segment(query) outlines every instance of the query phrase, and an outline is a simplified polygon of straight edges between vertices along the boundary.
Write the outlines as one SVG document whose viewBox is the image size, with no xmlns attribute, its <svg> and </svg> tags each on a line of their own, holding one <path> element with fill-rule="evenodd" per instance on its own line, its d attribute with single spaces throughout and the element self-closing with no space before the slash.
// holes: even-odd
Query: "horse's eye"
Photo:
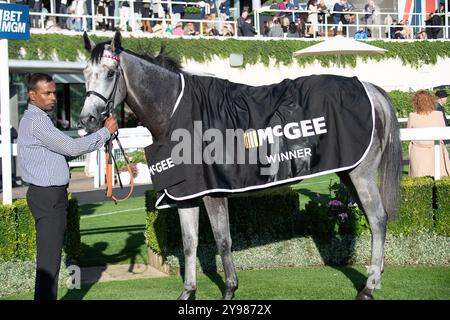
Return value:
<svg viewBox="0 0 450 320">
<path fill-rule="evenodd" d="M 114 70 L 109 70 L 107 74 L 108 79 L 109 78 L 112 78 L 114 76 L 115 72 Z"/>
</svg>

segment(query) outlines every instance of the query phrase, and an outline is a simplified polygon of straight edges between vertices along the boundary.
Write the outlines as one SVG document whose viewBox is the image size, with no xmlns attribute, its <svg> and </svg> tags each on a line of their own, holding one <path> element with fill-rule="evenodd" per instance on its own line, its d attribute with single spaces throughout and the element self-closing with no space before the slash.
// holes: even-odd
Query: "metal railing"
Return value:
<svg viewBox="0 0 450 320">
<path fill-rule="evenodd" d="M 401 15 L 397 12 L 377 12 L 373 15 L 377 18 L 373 20 L 380 20 L 384 16 L 383 21 L 388 20 L 386 23 L 361 23 L 369 12 L 361 11 L 336 11 L 328 10 L 324 12 L 325 16 L 324 23 L 320 23 L 314 24 L 318 28 L 324 28 L 325 30 L 323 36 L 328 38 L 328 32 L 329 28 L 347 28 L 345 29 L 354 28 L 357 30 L 364 28 L 375 29 L 379 32 L 376 33 L 378 39 L 386 38 L 391 39 L 391 35 L 390 32 L 392 27 L 404 27 L 411 28 L 411 31 L 419 29 L 425 30 L 430 28 L 443 29 L 442 34 L 444 39 L 449 39 L 450 37 L 449 25 L 450 17 L 450 13 L 436 13 L 439 17 L 444 17 L 444 25 L 426 25 L 425 20 L 427 13 L 406 13 L 402 16 L 409 16 L 416 17 L 422 22 L 404 25 L 398 24 L 393 24 L 394 19 L 400 21 L 403 19 L 392 18 Z M 295 22 L 297 17 L 300 15 L 306 16 L 312 13 L 317 14 L 321 12 L 313 12 L 303 9 L 292 10 L 294 9 L 269 9 L 261 8 L 254 10 L 255 24 L 256 31 L 260 34 L 260 16 L 265 13 L 279 14 L 278 16 L 287 15 L 291 21 Z M 327 20 L 332 20 L 332 17 L 335 13 L 343 15 L 351 15 L 355 16 L 354 22 L 345 24 L 341 23 L 331 23 Z M 309 23 L 305 23 L 306 28 L 312 26 L 313 24 Z M 351 37 L 350 32 L 346 32 L 346 37 Z M 383 32 L 388 35 L 386 37 L 382 37 Z M 412 40 L 414 37 L 414 32 L 412 32 Z M 316 34 L 313 34 L 313 38 L 315 38 Z"/>
<path fill-rule="evenodd" d="M 425 24 L 426 13 L 406 13 L 402 15 L 397 12 L 375 12 L 373 21 L 379 21 L 383 19 L 384 23 L 366 23 L 365 16 L 369 13 L 364 11 L 358 11 L 342 12 L 327 10 L 328 17 L 325 18 L 324 23 L 318 23 L 313 26 L 323 31 L 323 37 L 327 38 L 330 28 L 345 28 L 347 37 L 352 37 L 349 29 L 357 30 L 364 28 L 372 30 L 372 39 L 392 39 L 391 28 L 407 28 L 411 31 L 408 39 L 413 39 L 415 34 L 419 31 L 434 28 L 434 30 L 442 30 L 441 34 L 443 39 L 450 39 L 450 33 L 449 27 L 450 13 L 438 13 L 439 16 L 444 16 L 444 25 L 429 26 Z M 30 19 L 36 16 L 39 20 L 39 28 L 46 33 L 45 22 L 49 17 L 56 17 L 68 19 L 81 19 L 82 23 L 81 29 L 94 32 L 98 30 L 97 23 L 110 20 L 125 22 L 125 33 L 129 26 L 132 32 L 140 31 L 140 23 L 145 21 L 156 22 L 160 22 L 164 25 L 169 23 L 174 27 L 178 21 L 185 23 L 189 22 L 200 24 L 199 36 L 205 36 L 203 28 L 203 23 L 218 25 L 228 24 L 233 26 L 233 34 L 237 37 L 237 21 L 213 20 L 181 19 L 174 19 L 172 6 L 179 4 L 190 6 L 199 6 L 199 2 L 159 1 L 144 0 L 143 3 L 154 3 L 167 4 L 168 12 L 170 18 L 163 17 L 153 18 L 144 18 L 134 13 L 134 1 L 126 1 L 129 3 L 128 16 L 109 16 L 103 15 L 93 12 L 88 15 L 65 14 L 50 12 L 46 13 L 40 12 L 30 12 Z M 261 37 L 260 33 L 261 27 L 261 15 L 265 13 L 274 14 L 283 14 L 288 15 L 290 20 L 295 21 L 297 16 L 302 15 L 303 19 L 312 12 L 307 10 L 273 9 L 262 8 L 254 10 L 254 25 L 257 32 L 257 37 Z M 332 15 L 335 13 L 348 14 L 355 16 L 354 23 L 338 24 L 332 22 Z M 401 17 L 406 17 L 411 21 L 415 20 L 420 21 L 406 25 L 393 24 L 393 20 L 397 17 L 399 21 Z M 210 8 L 208 4 L 204 3 L 205 11 L 206 15 L 210 12 Z M 94 0 L 86 0 L 91 2 L 92 9 L 97 7 L 94 4 Z M 308 22 L 304 26 L 309 27 L 314 25 Z M 318 37 L 314 32 L 312 38 Z M 120 3 L 127 0 L 119 0 Z"/>
</svg>

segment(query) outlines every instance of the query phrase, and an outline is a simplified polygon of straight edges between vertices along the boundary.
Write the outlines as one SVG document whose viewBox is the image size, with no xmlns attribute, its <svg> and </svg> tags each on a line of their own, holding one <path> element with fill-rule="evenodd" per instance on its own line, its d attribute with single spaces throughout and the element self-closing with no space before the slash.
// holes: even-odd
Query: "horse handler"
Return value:
<svg viewBox="0 0 450 320">
<path fill-rule="evenodd" d="M 23 180 L 30 184 L 27 193 L 27 203 L 35 220 L 37 249 L 35 289 L 34 300 L 57 300 L 58 277 L 61 261 L 61 253 L 66 225 L 68 202 L 67 188 L 69 183 L 69 172 L 68 159 L 99 149 L 110 139 L 111 134 L 117 131 L 118 127 L 116 119 L 111 115 L 106 119 L 103 128 L 85 137 L 73 139 L 57 129 L 48 115 L 52 110 L 56 102 L 56 84 L 48 74 L 36 73 L 29 77 L 27 87 L 29 102 L 28 107 L 20 121 L 18 137 L 18 158 Z"/>
</svg>

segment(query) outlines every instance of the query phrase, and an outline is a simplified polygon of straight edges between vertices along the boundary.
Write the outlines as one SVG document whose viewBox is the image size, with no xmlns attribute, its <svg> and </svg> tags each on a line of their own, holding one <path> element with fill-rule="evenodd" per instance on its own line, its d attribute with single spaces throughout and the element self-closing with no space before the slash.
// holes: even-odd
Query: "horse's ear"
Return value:
<svg viewBox="0 0 450 320">
<path fill-rule="evenodd" d="M 90 39 L 86 31 L 83 34 L 84 45 L 86 50 L 89 52 L 92 52 L 96 44 Z"/>
<path fill-rule="evenodd" d="M 113 39 L 111 45 L 113 53 L 121 49 L 121 35 L 120 31 L 116 31 L 116 32 Z"/>
</svg>

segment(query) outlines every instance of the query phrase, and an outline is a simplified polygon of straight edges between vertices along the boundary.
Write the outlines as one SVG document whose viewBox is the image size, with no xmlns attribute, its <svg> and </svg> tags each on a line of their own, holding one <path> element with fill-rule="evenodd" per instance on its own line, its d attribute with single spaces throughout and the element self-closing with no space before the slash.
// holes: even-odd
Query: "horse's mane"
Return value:
<svg viewBox="0 0 450 320">
<path fill-rule="evenodd" d="M 144 53 L 139 54 L 128 50 L 122 50 L 132 55 L 142 59 L 146 61 L 160 66 L 170 71 L 178 73 L 183 73 L 180 63 L 166 54 L 164 46 L 160 52 L 157 56 L 152 56 L 148 54 Z M 91 61 L 97 64 L 99 63 L 103 55 L 104 50 L 106 45 L 111 44 L 108 42 L 104 42 L 96 45 L 95 46 L 91 53 Z"/>
</svg>

